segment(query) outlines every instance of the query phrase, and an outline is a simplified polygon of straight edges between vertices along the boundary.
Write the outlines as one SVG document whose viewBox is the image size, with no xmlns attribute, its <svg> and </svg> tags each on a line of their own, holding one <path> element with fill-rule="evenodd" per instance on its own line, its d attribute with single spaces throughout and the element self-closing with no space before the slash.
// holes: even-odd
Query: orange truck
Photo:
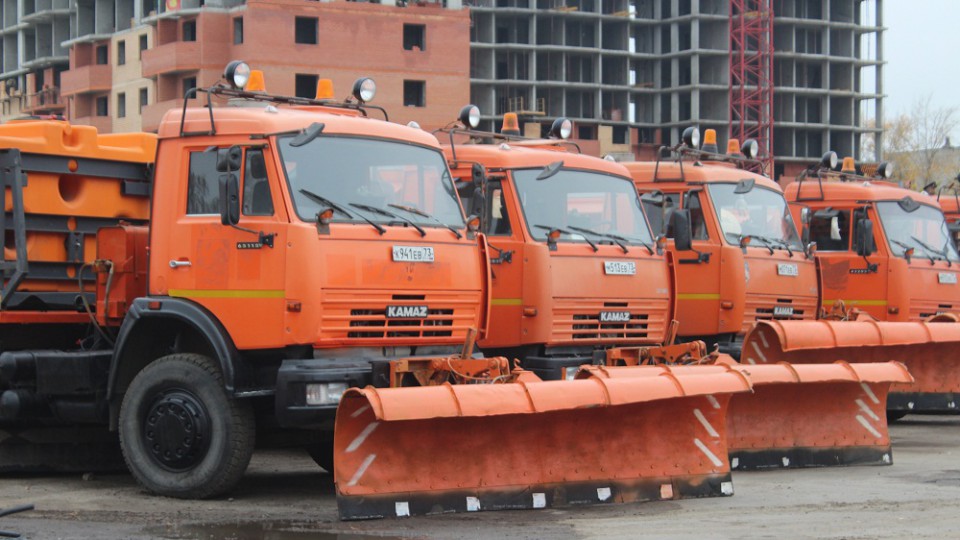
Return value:
<svg viewBox="0 0 960 540">
<path fill-rule="evenodd" d="M 948 230 L 955 246 L 960 250 L 960 195 L 955 187 L 952 194 L 943 194 L 942 189 L 938 192 L 937 199 L 947 223 Z"/>
<path fill-rule="evenodd" d="M 676 159 L 659 159 L 654 162 L 624 163 L 635 182 L 654 232 L 669 237 L 667 246 L 674 258 L 677 277 L 677 319 L 681 322 L 678 333 L 682 341 L 701 340 L 739 358 L 745 334 L 758 320 L 815 320 L 818 304 L 816 264 L 801 241 L 781 189 L 775 182 L 763 176 L 738 168 L 737 163 L 747 159 L 735 148 L 725 156 L 712 152 L 697 153 L 693 160 L 685 161 L 682 153 L 699 150 L 699 134 L 693 127 L 684 132 L 684 141 L 673 151 L 681 151 Z M 688 212 L 692 237 L 692 251 L 677 250 L 669 217 L 678 210 Z M 756 143 L 748 140 L 743 146 L 748 153 L 755 151 Z M 715 133 L 708 129 L 706 144 L 715 144 Z"/>
<path fill-rule="evenodd" d="M 118 436 L 124 462 L 138 481 L 153 493 L 180 498 L 212 497 L 227 492 L 243 475 L 256 443 L 302 443 L 335 478 L 340 518 L 355 519 L 447 512 L 635 501 L 732 492 L 729 468 L 703 455 L 726 455 L 724 420 L 731 394 L 751 391 L 750 381 L 734 369 L 704 377 L 651 368 L 654 376 L 631 380 L 543 381 L 504 358 L 482 358 L 471 352 L 476 337 L 485 337 L 491 275 L 485 238 L 464 215 L 438 140 L 429 133 L 375 118 L 387 112 L 368 104 L 376 88 L 368 78 L 356 82 L 351 100 L 341 103 L 319 89 L 316 100 L 266 94 L 261 74 L 233 61 L 218 84 L 202 90 L 207 107 L 184 107 L 165 116 L 157 134 L 99 135 L 94 128 L 53 121 L 13 122 L 0 127 L 0 180 L 5 187 L 3 286 L 0 302 L 0 470 L 91 469 L 96 457 L 115 450 Z M 659 468 L 643 460 L 611 468 L 591 459 L 598 453 L 672 457 Z M 669 423 L 671 437 L 653 436 Z"/>
<path fill-rule="evenodd" d="M 938 322 L 956 322 L 960 313 L 960 259 L 937 199 L 905 188 L 889 180 L 891 168 L 881 163 L 874 178 L 858 176 L 849 157 L 840 172 L 835 172 L 837 155 L 829 151 L 820 162 L 785 188 L 793 215 L 803 223 L 803 236 L 814 242 L 824 316 L 829 319 L 861 319 L 858 338 L 851 342 L 830 334 L 827 325 L 837 326 L 837 322 L 823 321 L 789 329 L 769 327 L 761 332 L 792 355 L 812 361 L 816 356 L 814 348 L 828 349 L 853 361 L 895 357 L 906 363 L 917 382 L 893 388 L 888 404 L 892 418 L 911 412 L 956 411 L 960 390 L 960 371 L 952 358 L 960 337 L 960 326 Z M 789 344 L 792 331 L 813 331 L 819 338 L 805 342 Z M 847 320 L 838 324 L 855 324 Z"/>
<path fill-rule="evenodd" d="M 885 421 L 883 399 L 891 382 L 911 380 L 902 366 L 885 364 L 809 366 L 738 366 L 726 355 L 708 355 L 702 341 L 672 346 L 675 330 L 676 272 L 674 254 L 663 250 L 663 239 L 652 236 L 628 171 L 619 164 L 579 154 L 577 146 L 564 140 L 570 121 L 556 119 L 549 140 L 527 139 L 504 132 L 499 134 L 474 131 L 469 106 L 461 113 L 460 126 L 444 130 L 450 139 L 443 147 L 464 204 L 481 218 L 481 229 L 487 236 L 492 265 L 491 325 L 487 336 L 478 343 L 486 353 L 518 357 L 524 367 L 544 378 L 579 378 L 608 381 L 643 380 L 657 373 L 640 364 L 670 364 L 671 374 L 706 375 L 734 370 L 750 380 L 754 393 L 733 396 L 726 422 L 730 467 L 742 469 L 890 463 L 890 443 Z M 677 260 L 691 258 L 688 210 L 680 209 L 668 216 Z M 778 217 L 783 217 L 786 207 L 781 196 Z M 764 257 L 759 268 L 771 271 Z M 718 254 L 712 263 L 717 266 L 724 254 Z M 716 365 L 674 366 L 685 363 Z"/>
</svg>

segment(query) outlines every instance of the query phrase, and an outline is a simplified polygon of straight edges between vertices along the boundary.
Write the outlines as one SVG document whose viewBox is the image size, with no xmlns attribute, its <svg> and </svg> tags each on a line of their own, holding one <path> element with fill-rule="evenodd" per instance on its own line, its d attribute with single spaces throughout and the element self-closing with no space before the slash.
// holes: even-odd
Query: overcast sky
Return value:
<svg viewBox="0 0 960 540">
<path fill-rule="evenodd" d="M 960 107 L 960 10 L 960 0 L 884 0 L 884 24 L 887 28 L 884 39 L 883 52 L 886 63 L 884 70 L 885 116 L 889 119 L 900 113 L 906 113 L 917 98 L 927 94 L 932 95 L 934 107 Z M 960 129 L 954 131 L 954 138 L 960 141 Z"/>
</svg>

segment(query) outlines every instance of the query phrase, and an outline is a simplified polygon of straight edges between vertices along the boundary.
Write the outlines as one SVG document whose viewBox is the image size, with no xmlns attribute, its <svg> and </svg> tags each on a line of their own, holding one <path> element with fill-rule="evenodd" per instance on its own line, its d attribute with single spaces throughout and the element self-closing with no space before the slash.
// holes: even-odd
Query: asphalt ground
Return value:
<svg viewBox="0 0 960 540">
<path fill-rule="evenodd" d="M 529 511 L 489 512 L 356 522 L 337 522 L 333 478 L 319 469 L 305 453 L 286 451 L 258 451 L 242 483 L 226 498 L 207 501 L 180 501 L 146 494 L 128 474 L 90 475 L 21 475 L 0 477 L 0 508 L 33 503 L 36 510 L 0 518 L 0 530 L 20 533 L 31 539 L 110 539 L 357 540 L 372 538 L 655 538 L 659 539 L 764 538 L 789 539 L 960 538 L 960 416 L 909 416 L 890 427 L 894 446 L 892 466 L 879 466 L 734 473 L 734 497 Z"/>
</svg>

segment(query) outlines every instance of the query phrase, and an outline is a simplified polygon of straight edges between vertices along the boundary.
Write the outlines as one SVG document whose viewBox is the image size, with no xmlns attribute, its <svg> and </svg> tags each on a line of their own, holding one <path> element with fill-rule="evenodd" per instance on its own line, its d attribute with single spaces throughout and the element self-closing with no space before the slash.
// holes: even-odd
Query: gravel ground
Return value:
<svg viewBox="0 0 960 540">
<path fill-rule="evenodd" d="M 832 539 L 891 538 L 960 538 L 960 515 L 955 504 L 960 498 L 960 417 L 908 417 L 890 428 L 894 444 L 894 466 L 735 473 L 735 497 L 554 510 L 477 513 L 362 522 L 338 523 L 332 478 L 318 469 L 305 454 L 277 451 L 257 452 L 245 478 L 230 498 L 210 501 L 183 501 L 147 495 L 129 475 L 6 476 L 0 479 L 0 508 L 33 503 L 36 511 L 0 518 L 0 529 L 18 532 L 31 539 L 111 539 L 359 540 L 373 538 L 656 538 L 660 539 L 761 538 L 828 538 Z"/>
</svg>

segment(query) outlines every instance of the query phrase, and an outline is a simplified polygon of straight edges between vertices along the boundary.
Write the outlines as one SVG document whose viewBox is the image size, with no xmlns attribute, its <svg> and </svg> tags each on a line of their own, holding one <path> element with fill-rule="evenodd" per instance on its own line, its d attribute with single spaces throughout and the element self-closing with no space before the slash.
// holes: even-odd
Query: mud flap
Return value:
<svg viewBox="0 0 960 540">
<path fill-rule="evenodd" d="M 857 465 L 883 465 L 893 463 L 885 410 L 889 384 L 911 381 L 910 376 L 902 364 L 895 362 L 852 365 L 845 362 L 824 365 L 798 365 L 782 364 L 747 366 L 741 365 L 705 365 L 677 366 L 669 368 L 677 377 L 692 373 L 717 373 L 729 368 L 736 369 L 750 379 L 754 393 L 732 395 L 727 422 L 728 444 L 731 470 Z M 619 378 L 637 376 L 631 367 L 583 367 L 582 373 L 601 378 Z"/>
<path fill-rule="evenodd" d="M 867 320 L 853 321 L 760 321 L 745 337 L 741 360 L 742 364 L 765 364 L 785 361 L 795 364 L 824 364 L 839 360 L 855 363 L 898 361 L 905 365 L 914 379 L 912 383 L 898 383 L 891 386 L 888 410 L 908 412 L 960 412 L 960 359 L 955 355 L 960 346 L 960 324 L 945 322 L 882 322 Z"/>
<path fill-rule="evenodd" d="M 727 454 L 725 420 L 730 394 L 750 391 L 748 379 L 735 370 L 714 371 L 710 374 L 673 374 L 667 369 L 655 366 L 635 368 L 647 372 L 644 378 L 609 380 L 601 379 L 376 389 L 351 389 L 344 395 L 337 413 L 335 440 L 335 477 L 340 518 L 348 520 L 487 510 L 544 508 L 569 505 L 614 503 L 729 495 L 733 492 Z"/>
</svg>

